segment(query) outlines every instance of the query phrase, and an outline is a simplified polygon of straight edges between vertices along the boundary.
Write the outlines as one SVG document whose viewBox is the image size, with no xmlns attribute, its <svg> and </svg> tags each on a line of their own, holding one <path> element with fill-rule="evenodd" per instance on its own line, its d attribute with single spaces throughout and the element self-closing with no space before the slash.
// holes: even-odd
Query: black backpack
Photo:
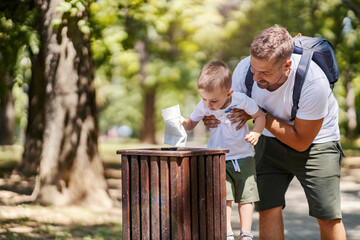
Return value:
<svg viewBox="0 0 360 240">
<path fill-rule="evenodd" d="M 293 104 L 291 112 L 291 122 L 295 119 L 299 101 L 301 91 L 310 63 L 311 58 L 323 71 L 327 77 L 330 84 L 331 89 L 333 89 L 334 85 L 338 80 L 339 76 L 339 71 L 334 50 L 330 42 L 323 38 L 317 37 L 310 37 L 302 36 L 299 34 L 293 38 L 294 47 L 293 53 L 302 54 L 300 62 L 296 72 L 294 88 L 293 95 Z M 247 94 L 250 98 L 253 84 L 253 73 L 251 72 L 249 67 L 246 77 L 245 83 L 247 90 Z"/>
</svg>

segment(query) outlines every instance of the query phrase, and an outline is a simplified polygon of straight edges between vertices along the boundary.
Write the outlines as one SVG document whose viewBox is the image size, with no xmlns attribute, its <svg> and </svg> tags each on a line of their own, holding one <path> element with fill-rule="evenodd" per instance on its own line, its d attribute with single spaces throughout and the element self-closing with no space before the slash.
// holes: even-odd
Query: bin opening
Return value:
<svg viewBox="0 0 360 240">
<path fill-rule="evenodd" d="M 161 151 L 177 151 L 178 149 L 178 147 L 165 147 L 161 148 Z"/>
</svg>

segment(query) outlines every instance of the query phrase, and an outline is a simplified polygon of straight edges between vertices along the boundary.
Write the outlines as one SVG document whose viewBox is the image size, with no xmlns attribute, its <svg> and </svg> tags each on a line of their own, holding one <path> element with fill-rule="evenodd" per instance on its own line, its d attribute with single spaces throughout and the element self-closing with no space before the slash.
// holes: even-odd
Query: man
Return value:
<svg viewBox="0 0 360 240">
<path fill-rule="evenodd" d="M 285 193 L 294 176 L 299 180 L 305 192 L 309 207 L 309 214 L 317 219 L 320 228 L 321 240 L 341 240 L 346 239 L 345 229 L 342 220 L 340 205 L 340 189 L 339 189 L 342 153 L 339 142 L 340 138 L 338 123 L 338 105 L 332 92 L 325 74 L 315 63 L 311 62 L 301 93 L 297 112 L 295 120 L 291 121 L 292 96 L 296 70 L 302 55 L 292 54 L 293 46 L 292 38 L 286 29 L 277 25 L 264 30 L 254 39 L 250 51 L 251 55 L 240 62 L 234 71 L 232 88 L 236 91 L 246 92 L 245 79 L 249 66 L 253 74 L 253 80 L 252 97 L 258 105 L 267 111 L 265 129 L 255 149 L 257 177 L 260 201 L 256 208 L 260 215 L 259 223 L 260 239 L 271 240 L 279 240 L 284 239 L 284 228 L 282 214 L 282 210 L 285 206 Z M 234 122 L 240 122 L 238 129 L 250 118 L 238 109 L 233 109 L 228 117 Z M 215 127 L 218 121 L 213 117 L 204 118 L 205 125 L 209 127 Z"/>
</svg>

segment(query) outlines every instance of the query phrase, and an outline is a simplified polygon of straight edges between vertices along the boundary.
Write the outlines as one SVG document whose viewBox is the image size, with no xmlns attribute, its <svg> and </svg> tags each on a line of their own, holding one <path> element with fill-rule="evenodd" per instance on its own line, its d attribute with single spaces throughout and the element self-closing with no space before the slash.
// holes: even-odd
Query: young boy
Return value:
<svg viewBox="0 0 360 240">
<path fill-rule="evenodd" d="M 256 145 L 265 125 L 265 117 L 263 113 L 255 102 L 245 94 L 236 92 L 230 89 L 232 82 L 231 72 L 227 65 L 221 61 L 212 61 L 204 66 L 199 76 L 197 84 L 198 90 L 202 98 L 189 118 L 182 121 L 182 124 L 187 131 L 192 130 L 204 116 L 214 115 L 217 119 L 221 121 L 217 128 L 211 128 L 208 144 L 208 148 L 226 148 L 230 150 L 226 157 L 226 165 L 227 213 L 227 240 L 234 240 L 234 237 L 231 225 L 231 210 L 232 200 L 239 204 L 238 205 L 241 227 L 241 234 L 238 240 L 249 240 L 254 239 L 251 231 L 253 208 L 253 202 L 259 201 L 255 176 L 255 162 L 253 156 L 254 155 L 252 145 Z M 248 126 L 246 124 L 240 129 L 236 131 L 236 125 L 231 123 L 227 116 L 231 108 L 237 108 L 242 109 L 254 119 L 254 125 L 253 130 L 249 132 Z"/>
</svg>

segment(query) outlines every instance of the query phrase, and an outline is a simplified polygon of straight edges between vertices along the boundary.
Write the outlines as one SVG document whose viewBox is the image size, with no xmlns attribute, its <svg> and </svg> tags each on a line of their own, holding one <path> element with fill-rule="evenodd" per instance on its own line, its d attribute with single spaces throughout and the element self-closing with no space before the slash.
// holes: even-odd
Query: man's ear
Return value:
<svg viewBox="0 0 360 240">
<path fill-rule="evenodd" d="M 284 67 L 285 68 L 284 71 L 286 71 L 290 69 L 292 62 L 289 58 L 288 60 L 286 60 Z"/>
<path fill-rule="evenodd" d="M 230 89 L 232 90 L 229 90 L 227 94 L 227 98 L 229 98 L 232 94 L 234 91 L 235 90 Z"/>
</svg>

